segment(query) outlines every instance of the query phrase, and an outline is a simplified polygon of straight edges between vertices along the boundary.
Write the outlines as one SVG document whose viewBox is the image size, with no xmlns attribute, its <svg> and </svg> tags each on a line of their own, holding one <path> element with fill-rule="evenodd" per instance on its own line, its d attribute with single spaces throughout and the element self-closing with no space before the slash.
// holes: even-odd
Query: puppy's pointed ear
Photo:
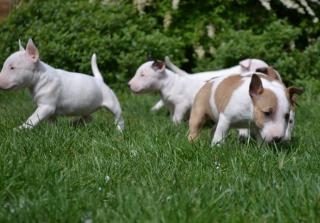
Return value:
<svg viewBox="0 0 320 223">
<path fill-rule="evenodd" d="M 23 47 L 20 39 L 18 40 L 19 44 L 19 51 L 25 51 L 24 47 Z"/>
<path fill-rule="evenodd" d="M 278 73 L 274 68 L 270 66 L 271 67 L 261 68 L 256 69 L 256 72 L 259 72 L 264 74 L 268 76 L 273 79 L 277 80 L 281 80 L 279 79 L 279 75 Z"/>
<path fill-rule="evenodd" d="M 163 72 L 165 69 L 165 62 L 159 60 L 155 60 L 152 65 L 152 68 L 156 71 Z"/>
<path fill-rule="evenodd" d="M 288 89 L 287 87 L 287 90 L 289 98 L 291 105 L 295 106 L 297 104 L 296 99 L 296 94 L 301 95 L 304 91 L 304 89 L 302 88 L 293 87 L 289 87 Z"/>
<path fill-rule="evenodd" d="M 261 80 L 258 75 L 254 74 L 253 73 L 251 80 L 249 88 L 249 93 L 251 97 L 255 97 L 261 95 L 263 92 L 263 88 Z"/>
<path fill-rule="evenodd" d="M 31 56 L 29 57 L 33 60 L 31 61 L 37 62 L 39 59 L 39 53 L 37 48 L 33 42 L 31 38 L 30 38 L 27 44 L 26 48 L 26 52 L 28 56 Z"/>
<path fill-rule="evenodd" d="M 239 62 L 239 64 L 240 66 L 248 70 L 250 69 L 251 63 L 251 59 L 246 59 Z"/>
</svg>

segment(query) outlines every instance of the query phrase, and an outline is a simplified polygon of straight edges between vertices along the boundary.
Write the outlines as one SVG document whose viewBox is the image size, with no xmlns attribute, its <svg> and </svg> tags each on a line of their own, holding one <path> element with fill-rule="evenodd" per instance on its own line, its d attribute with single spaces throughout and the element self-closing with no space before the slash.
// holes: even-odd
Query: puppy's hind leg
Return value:
<svg viewBox="0 0 320 223">
<path fill-rule="evenodd" d="M 192 142 L 196 140 L 200 134 L 201 128 L 205 120 L 206 113 L 205 112 L 203 108 L 204 107 L 197 106 L 193 106 L 191 112 L 189 122 L 189 131 L 188 138 L 189 142 Z"/>
<path fill-rule="evenodd" d="M 108 110 L 113 113 L 115 121 L 116 126 L 118 131 L 122 132 L 124 128 L 124 121 L 122 116 L 122 112 L 120 104 L 116 96 L 112 90 L 106 86 L 104 86 L 103 89 L 103 98 L 102 107 L 106 108 Z"/>
</svg>

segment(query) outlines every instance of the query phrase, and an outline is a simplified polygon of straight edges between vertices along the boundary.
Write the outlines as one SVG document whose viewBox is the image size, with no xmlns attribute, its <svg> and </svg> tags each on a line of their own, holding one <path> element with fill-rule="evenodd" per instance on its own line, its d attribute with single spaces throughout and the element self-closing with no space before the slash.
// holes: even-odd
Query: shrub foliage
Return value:
<svg viewBox="0 0 320 223">
<path fill-rule="evenodd" d="M 199 3 L 195 0 L 185 1 L 175 1 L 179 5 L 173 6 L 174 1 L 165 1 L 84 0 L 74 1 L 52 0 L 48 1 L 40 0 L 22 2 L 0 26 L 1 35 L 0 56 L 1 61 L 18 48 L 18 38 L 25 44 L 30 36 L 39 47 L 41 59 L 54 66 L 73 71 L 91 73 L 90 60 L 92 53 L 97 53 L 99 66 L 108 83 L 125 82 L 133 75 L 137 67 L 150 56 L 161 59 L 168 55 L 179 65 L 190 72 L 216 69 L 230 66 L 236 64 L 239 60 L 250 57 L 263 59 L 278 69 L 285 80 L 291 81 L 303 78 L 319 78 L 320 62 L 319 58 L 320 52 L 320 27 L 311 16 L 297 14 L 295 10 L 288 9 L 280 4 L 273 4 L 270 12 L 263 7 L 258 0 L 238 0 L 234 1 L 212 0 Z M 145 4 L 143 10 L 137 6 L 141 2 Z M 320 10 L 319 5 L 313 5 L 314 11 Z"/>
</svg>

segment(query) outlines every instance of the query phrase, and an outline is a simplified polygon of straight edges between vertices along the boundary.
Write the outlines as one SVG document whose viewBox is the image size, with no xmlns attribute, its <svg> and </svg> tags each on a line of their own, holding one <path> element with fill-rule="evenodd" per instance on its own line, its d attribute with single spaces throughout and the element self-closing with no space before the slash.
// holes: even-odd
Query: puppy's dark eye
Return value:
<svg viewBox="0 0 320 223">
<path fill-rule="evenodd" d="M 289 119 L 289 114 L 287 112 L 285 115 L 285 120 L 288 121 Z"/>
<path fill-rule="evenodd" d="M 266 117 L 270 117 L 272 113 L 271 111 L 265 111 L 267 112 L 263 112 Z"/>
<path fill-rule="evenodd" d="M 16 67 L 10 66 L 10 70 L 14 70 L 15 68 Z"/>
<path fill-rule="evenodd" d="M 141 77 L 144 77 L 146 75 L 143 73 L 141 73 Z"/>
</svg>

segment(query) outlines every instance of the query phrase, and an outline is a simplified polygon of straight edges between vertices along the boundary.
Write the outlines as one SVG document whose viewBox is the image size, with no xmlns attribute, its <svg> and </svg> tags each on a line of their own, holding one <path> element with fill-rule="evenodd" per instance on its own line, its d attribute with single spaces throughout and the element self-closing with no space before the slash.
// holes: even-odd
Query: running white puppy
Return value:
<svg viewBox="0 0 320 223">
<path fill-rule="evenodd" d="M 268 64 L 263 61 L 259 59 L 247 59 L 240 61 L 238 65 L 229 68 L 213 71 L 202 72 L 193 74 L 188 73 L 185 71 L 179 68 L 170 61 L 169 57 L 165 57 L 165 62 L 167 67 L 173 71 L 175 73 L 181 76 L 190 75 L 202 75 L 201 79 L 205 78 L 208 80 L 212 78 L 228 76 L 238 74 L 244 74 L 248 72 L 253 72 L 260 68 L 264 68 L 268 67 Z M 159 100 L 151 109 L 152 112 L 157 111 L 163 107 L 165 103 L 161 100 Z"/>
<path fill-rule="evenodd" d="M 79 116 L 85 119 L 89 118 L 90 114 L 101 108 L 106 108 L 114 114 L 117 129 L 121 131 L 124 127 L 124 122 L 121 115 L 121 108 L 118 99 L 112 90 L 105 84 L 101 75 L 96 65 L 96 58 L 93 54 L 92 61 L 92 68 L 94 77 L 78 73 L 75 73 L 53 68 L 40 60 L 38 50 L 30 38 L 25 51 L 20 44 L 20 51 L 14 53 L 7 58 L 0 73 L 0 89 L 7 90 L 16 90 L 24 88 L 28 88 L 31 94 L 33 99 L 37 105 L 37 110 L 18 128 L 32 128 L 42 121 L 51 118 L 61 115 L 70 116 Z"/>
</svg>

